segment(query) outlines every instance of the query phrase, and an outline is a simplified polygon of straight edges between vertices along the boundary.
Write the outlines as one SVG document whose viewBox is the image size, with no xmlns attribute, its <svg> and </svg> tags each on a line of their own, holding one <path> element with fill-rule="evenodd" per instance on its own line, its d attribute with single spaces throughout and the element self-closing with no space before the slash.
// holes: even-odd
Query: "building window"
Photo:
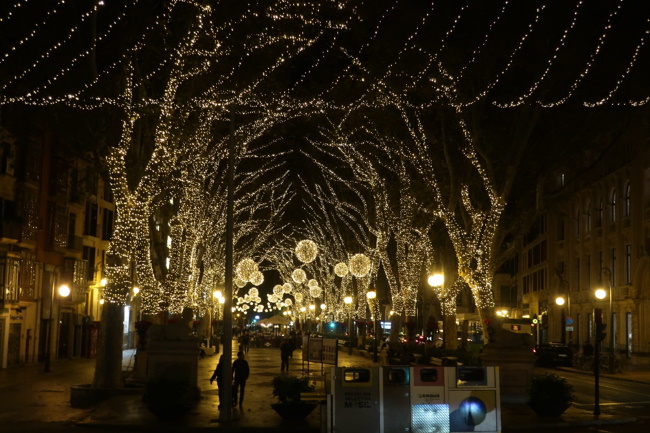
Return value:
<svg viewBox="0 0 650 433">
<path fill-rule="evenodd" d="M 591 205 L 592 204 L 588 203 L 586 209 L 586 232 L 590 232 L 592 229 L 592 222 Z"/>
<path fill-rule="evenodd" d="M 603 202 L 602 197 L 599 201 L 599 206 L 597 210 L 598 214 L 596 223 L 597 225 L 597 227 L 601 227 L 603 223 Z"/>
<path fill-rule="evenodd" d="M 562 218 L 558 220 L 558 227 L 557 240 L 560 241 L 564 241 L 565 239 L 565 220 Z"/>
<path fill-rule="evenodd" d="M 86 211 L 84 225 L 84 235 L 93 236 L 97 237 L 97 227 L 98 209 L 97 204 L 87 200 L 86 205 Z"/>
<path fill-rule="evenodd" d="M 586 265 L 586 277 L 585 286 L 588 291 L 591 286 L 591 281 L 590 283 L 591 277 L 591 258 L 588 254 L 585 259 Z"/>
<path fill-rule="evenodd" d="M 625 267 L 626 275 L 626 284 L 630 285 L 631 283 L 631 266 L 632 268 L 631 259 L 631 245 L 627 244 L 626 247 Z"/>
<path fill-rule="evenodd" d="M 611 194 L 610 209 L 610 222 L 615 224 L 616 220 L 616 198 L 617 200 L 616 191 L 612 190 Z"/>
<path fill-rule="evenodd" d="M 625 193 L 624 212 L 624 216 L 628 218 L 631 214 L 631 196 L 630 198 L 631 187 L 630 182 L 627 182 L 625 186 Z"/>
<path fill-rule="evenodd" d="M 626 315 L 626 356 L 629 360 L 632 356 L 632 344 L 633 338 L 632 317 L 632 313 L 627 312 Z"/>
<path fill-rule="evenodd" d="M 575 268 L 574 283 L 574 287 L 579 288 L 580 286 L 580 259 L 576 258 L 575 261 L 575 265 L 574 270 Z"/>
<path fill-rule="evenodd" d="M 103 209 L 102 230 L 102 240 L 110 240 L 113 232 L 114 216 L 114 211 L 107 209 Z"/>
</svg>

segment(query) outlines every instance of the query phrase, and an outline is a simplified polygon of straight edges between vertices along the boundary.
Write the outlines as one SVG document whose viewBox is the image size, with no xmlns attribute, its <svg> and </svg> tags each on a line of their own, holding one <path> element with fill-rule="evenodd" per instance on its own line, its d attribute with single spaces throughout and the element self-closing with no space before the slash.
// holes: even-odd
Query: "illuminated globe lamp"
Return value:
<svg viewBox="0 0 650 433">
<path fill-rule="evenodd" d="M 334 268 L 334 271 L 337 276 L 342 278 L 346 276 L 349 272 L 349 269 L 346 263 L 341 262 L 337 264 L 336 264 Z"/>
<path fill-rule="evenodd" d="M 292 274 L 292 278 L 295 283 L 300 284 L 304 283 L 307 279 L 307 277 L 305 271 L 299 268 L 295 270 L 294 270 Z"/>
<path fill-rule="evenodd" d="M 249 280 L 253 285 L 257 286 L 261 285 L 264 281 L 264 276 L 262 272 L 258 270 L 252 274 Z"/>
<path fill-rule="evenodd" d="M 234 283 L 236 287 L 241 288 L 245 287 L 247 283 L 247 282 L 236 276 L 233 280 L 233 284 Z"/>
<path fill-rule="evenodd" d="M 259 293 L 258 289 L 255 287 L 251 287 L 253 288 L 249 289 L 248 294 L 253 298 L 258 297 Z"/>
<path fill-rule="evenodd" d="M 255 261 L 249 258 L 246 258 L 239 262 L 236 267 L 235 271 L 236 275 L 240 280 L 245 281 L 250 281 L 253 276 L 256 272 L 259 272 L 257 264 Z"/>
<path fill-rule="evenodd" d="M 564 297 L 560 296 L 558 296 L 555 300 L 556 305 L 561 306 L 563 306 L 565 304 L 565 300 Z"/>
<path fill-rule="evenodd" d="M 363 254 L 356 254 L 349 260 L 349 269 L 350 273 L 356 277 L 360 278 L 365 276 L 369 273 L 371 265 L 370 258 Z"/>
<path fill-rule="evenodd" d="M 301 262 L 305 263 L 309 263 L 316 259 L 318 252 L 317 244 L 310 240 L 301 240 L 297 245 L 295 251 L 296 256 Z"/>
<path fill-rule="evenodd" d="M 62 297 L 66 297 L 70 295 L 71 291 L 68 285 L 61 285 L 58 290 L 58 294 Z"/>
<path fill-rule="evenodd" d="M 287 294 L 292 292 L 293 288 L 292 284 L 287 282 L 288 283 L 284 283 L 282 286 L 283 293 Z"/>
<path fill-rule="evenodd" d="M 601 288 L 600 288 L 595 291 L 595 297 L 600 300 L 602 300 L 606 298 L 607 296 L 607 292 L 605 289 Z"/>
<path fill-rule="evenodd" d="M 283 292 L 283 286 L 278 284 L 274 286 L 272 290 L 274 295 L 280 296 Z"/>
<path fill-rule="evenodd" d="M 307 284 L 310 287 L 314 287 L 319 285 L 318 281 L 315 279 L 310 279 Z"/>
<path fill-rule="evenodd" d="M 302 302 L 303 298 L 303 294 L 301 293 L 296 293 L 294 296 L 296 301 L 298 302 Z"/>
<path fill-rule="evenodd" d="M 320 296 L 322 292 L 322 289 L 318 286 L 311 286 L 309 290 L 310 295 L 315 298 Z"/>
</svg>

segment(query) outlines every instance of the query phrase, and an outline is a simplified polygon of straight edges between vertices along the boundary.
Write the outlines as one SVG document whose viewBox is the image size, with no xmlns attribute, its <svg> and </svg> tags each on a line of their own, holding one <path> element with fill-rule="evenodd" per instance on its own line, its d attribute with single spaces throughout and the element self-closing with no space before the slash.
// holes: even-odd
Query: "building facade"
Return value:
<svg viewBox="0 0 650 433">
<path fill-rule="evenodd" d="M 650 213 L 650 147 L 646 141 L 619 145 L 604 152 L 599 160 L 567 183 L 568 173 L 558 172 L 555 180 L 562 193 L 548 206 L 547 210 L 532 227 L 522 246 L 517 286 L 521 298 L 520 315 L 539 319 L 536 336 L 539 342 L 561 341 L 573 345 L 576 350 L 595 341 L 594 315 L 600 311 L 606 326 L 606 337 L 602 344 L 605 350 L 615 350 L 622 361 L 632 363 L 647 362 L 650 355 Z M 604 299 L 597 298 L 595 292 L 599 288 L 604 290 Z M 565 303 L 556 302 L 560 297 Z"/>
<path fill-rule="evenodd" d="M 101 308 L 103 266 L 115 215 L 115 209 L 109 189 L 100 178 L 99 172 L 90 160 L 70 152 L 70 147 L 62 145 L 47 128 L 34 130 L 31 134 L 13 135 L 11 131 L 0 127 L 0 368 L 45 361 L 51 359 L 95 356 Z M 67 296 L 61 296 L 58 290 L 63 284 L 71 290 Z"/>
</svg>

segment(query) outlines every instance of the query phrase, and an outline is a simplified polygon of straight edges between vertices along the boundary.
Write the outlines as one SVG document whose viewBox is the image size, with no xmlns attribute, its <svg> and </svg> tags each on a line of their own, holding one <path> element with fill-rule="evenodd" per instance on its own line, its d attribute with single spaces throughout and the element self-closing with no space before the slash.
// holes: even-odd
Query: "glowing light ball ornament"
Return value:
<svg viewBox="0 0 650 433">
<path fill-rule="evenodd" d="M 304 283 L 307 279 L 307 277 L 305 271 L 299 268 L 295 270 L 294 270 L 292 274 L 292 278 L 294 282 L 300 284 Z"/>
<path fill-rule="evenodd" d="M 284 304 L 287 306 L 289 306 L 293 305 L 293 300 L 290 298 L 288 298 L 284 300 Z"/>
<path fill-rule="evenodd" d="M 370 270 L 371 265 L 371 261 L 366 255 L 362 254 L 355 254 L 350 260 L 349 269 L 350 273 L 356 277 L 363 277 L 367 275 Z"/>
<path fill-rule="evenodd" d="M 314 279 L 310 279 L 307 284 L 309 288 L 310 287 L 318 287 L 319 285 L 318 281 Z"/>
<path fill-rule="evenodd" d="M 258 289 L 256 287 L 252 287 L 248 292 L 249 296 L 255 298 L 253 297 L 257 297 L 259 293 Z"/>
<path fill-rule="evenodd" d="M 305 263 L 309 263 L 313 261 L 316 257 L 318 253 L 318 249 L 316 243 L 310 240 L 301 240 L 297 245 L 295 251 L 296 256 L 301 262 Z"/>
<path fill-rule="evenodd" d="M 278 284 L 273 287 L 273 294 L 280 296 L 283 292 L 283 286 Z"/>
<path fill-rule="evenodd" d="M 322 289 L 318 286 L 311 286 L 309 290 L 310 295 L 315 298 L 320 296 L 322 291 Z"/>
<path fill-rule="evenodd" d="M 344 277 L 348 274 L 349 270 L 349 269 L 346 263 L 341 262 L 337 264 L 336 264 L 334 268 L 334 271 L 336 275 L 340 277 Z"/>
<path fill-rule="evenodd" d="M 236 276 L 233 280 L 233 284 L 234 283 L 236 287 L 241 288 L 245 287 L 247 283 L 247 281 L 245 281 L 237 277 Z"/>
<path fill-rule="evenodd" d="M 262 272 L 258 270 L 252 274 L 250 279 L 249 280 L 250 282 L 256 286 L 257 286 L 261 285 L 264 281 L 264 276 Z"/>
<path fill-rule="evenodd" d="M 302 302 L 303 298 L 303 297 L 302 293 L 296 293 L 294 296 L 297 302 Z"/>
<path fill-rule="evenodd" d="M 292 292 L 293 287 L 291 283 L 284 283 L 282 287 L 283 289 L 283 293 L 287 294 Z"/>
<path fill-rule="evenodd" d="M 259 273 L 257 263 L 253 260 L 249 258 L 244 259 L 237 264 L 235 271 L 238 278 L 244 281 L 250 281 L 253 276 L 257 271 Z"/>
</svg>

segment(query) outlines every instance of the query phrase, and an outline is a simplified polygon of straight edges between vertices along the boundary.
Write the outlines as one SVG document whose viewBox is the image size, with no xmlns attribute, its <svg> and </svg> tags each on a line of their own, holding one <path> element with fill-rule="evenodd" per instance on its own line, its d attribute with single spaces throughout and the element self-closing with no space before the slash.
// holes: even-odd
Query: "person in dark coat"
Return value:
<svg viewBox="0 0 650 433">
<path fill-rule="evenodd" d="M 280 346 L 281 358 L 281 372 L 289 372 L 289 359 L 292 353 L 291 345 L 288 339 L 284 339 Z"/>
<path fill-rule="evenodd" d="M 219 400 L 219 404 L 218 408 L 220 408 L 223 397 L 224 388 L 223 387 L 224 384 L 223 379 L 223 362 L 225 356 L 221 355 L 217 366 L 213 374 L 210 379 L 210 383 L 211 385 L 216 378 L 218 388 Z"/>
<path fill-rule="evenodd" d="M 240 351 L 237 353 L 237 357 L 232 366 L 234 380 L 233 385 L 233 407 L 237 407 L 237 397 L 239 392 L 239 406 L 241 407 L 243 403 L 246 382 L 249 376 L 250 371 L 248 362 L 244 358 L 244 353 Z"/>
</svg>

